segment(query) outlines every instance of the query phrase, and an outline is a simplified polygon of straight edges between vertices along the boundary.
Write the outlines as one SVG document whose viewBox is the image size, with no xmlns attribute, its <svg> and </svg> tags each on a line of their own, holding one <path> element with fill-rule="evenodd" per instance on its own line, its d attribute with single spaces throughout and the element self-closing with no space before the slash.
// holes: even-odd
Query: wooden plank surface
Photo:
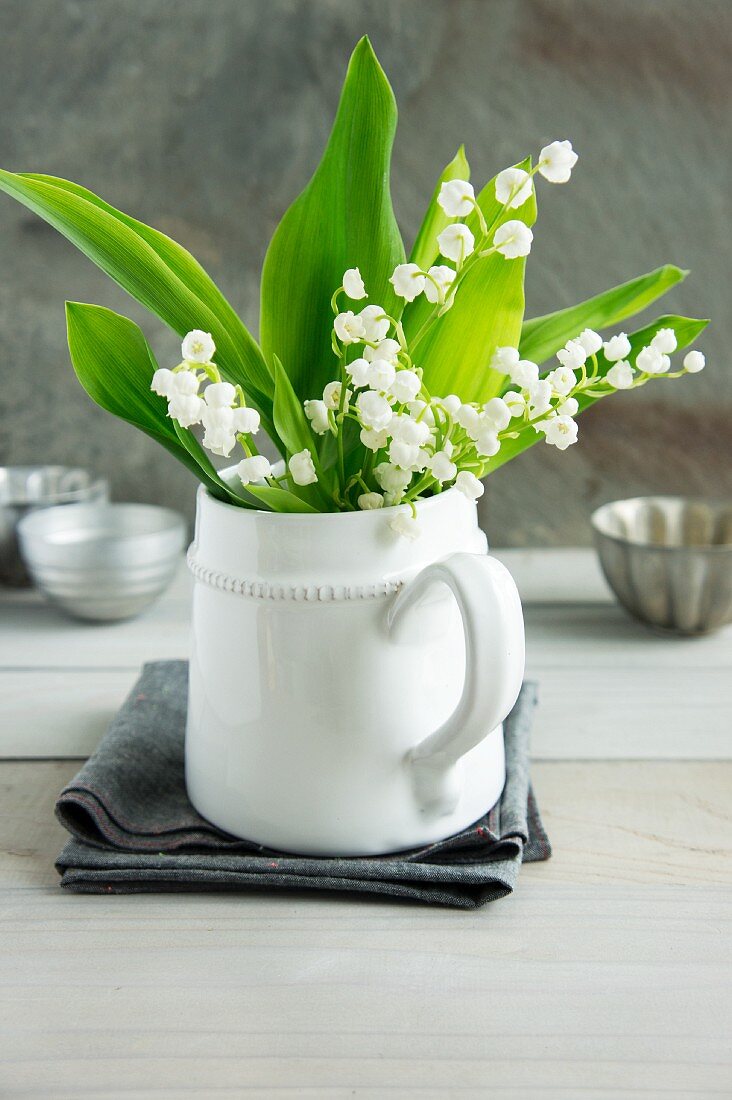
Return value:
<svg viewBox="0 0 732 1100">
<path fill-rule="evenodd" d="M 0 1025 L 5 1036 L 0 1095 L 49 1097 L 246 1096 L 568 1097 L 708 1097 L 729 1095 L 732 1085 L 727 1034 L 730 978 L 730 843 L 729 798 L 732 764 L 622 762 L 545 763 L 534 766 L 534 782 L 556 853 L 551 862 L 523 867 L 516 895 L 476 913 L 305 895 L 69 896 L 59 891 L 51 864 L 64 836 L 51 814 L 54 796 L 76 767 L 69 761 L 0 764 Z"/>
<path fill-rule="evenodd" d="M 686 640 L 658 636 L 631 620 L 609 599 L 592 551 L 501 551 L 516 578 L 525 600 L 528 674 L 540 682 L 541 699 L 534 739 L 534 755 L 544 759 L 714 759 L 730 757 L 732 714 L 732 630 L 706 638 Z M 146 660 L 188 656 L 189 646 L 190 580 L 183 568 L 168 593 L 142 617 L 129 623 L 92 626 L 65 619 L 32 591 L 0 595 L 0 694 L 5 719 L 0 727 L 0 758 L 86 756 L 92 751 Z M 565 599 L 573 591 L 584 602 L 570 603 Z"/>
</svg>

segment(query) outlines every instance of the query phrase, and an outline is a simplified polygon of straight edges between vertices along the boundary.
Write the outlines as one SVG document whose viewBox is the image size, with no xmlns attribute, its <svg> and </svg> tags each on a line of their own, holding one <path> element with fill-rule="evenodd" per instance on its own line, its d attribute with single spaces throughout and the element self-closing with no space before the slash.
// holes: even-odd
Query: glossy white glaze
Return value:
<svg viewBox="0 0 732 1100">
<path fill-rule="evenodd" d="M 501 723 L 516 699 L 524 668 L 523 625 L 519 598 L 509 573 L 488 552 L 474 505 L 454 489 L 417 506 L 422 536 L 412 543 L 390 531 L 386 512 L 292 515 L 251 512 L 218 502 L 199 489 L 195 540 L 188 557 L 194 574 L 193 638 L 186 751 L 186 778 L 191 801 L 205 817 L 231 833 L 277 849 L 320 855 L 376 854 L 429 843 L 449 835 L 482 816 L 498 799 L 505 779 Z"/>
</svg>

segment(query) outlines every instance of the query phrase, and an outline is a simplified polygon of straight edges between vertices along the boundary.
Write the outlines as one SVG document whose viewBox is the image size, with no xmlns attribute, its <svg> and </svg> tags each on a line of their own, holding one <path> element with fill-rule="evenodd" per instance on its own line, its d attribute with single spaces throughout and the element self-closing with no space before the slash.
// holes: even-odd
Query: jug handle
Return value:
<svg viewBox="0 0 732 1100">
<path fill-rule="evenodd" d="M 463 691 L 455 711 L 443 724 L 406 754 L 405 762 L 413 771 L 417 796 L 425 811 L 440 815 L 449 813 L 455 808 L 460 794 L 459 778 L 455 765 L 462 756 L 477 745 L 506 718 L 518 697 L 524 672 L 525 650 L 523 618 L 519 594 L 511 574 L 496 558 L 480 554 L 455 553 L 444 560 L 426 567 L 397 594 L 388 611 L 387 626 L 396 641 L 406 615 L 434 584 L 443 583 L 452 591 L 460 610 L 465 634 L 466 667 Z"/>
</svg>

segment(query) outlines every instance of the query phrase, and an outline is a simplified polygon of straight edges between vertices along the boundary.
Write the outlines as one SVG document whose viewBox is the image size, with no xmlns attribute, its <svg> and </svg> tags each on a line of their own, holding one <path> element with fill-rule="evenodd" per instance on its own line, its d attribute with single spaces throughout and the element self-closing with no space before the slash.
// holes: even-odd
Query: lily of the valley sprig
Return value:
<svg viewBox="0 0 732 1100">
<path fill-rule="evenodd" d="M 262 276 L 258 342 L 202 266 L 181 245 L 73 183 L 44 175 L 0 171 L 0 187 L 59 230 L 113 279 L 182 338 L 181 362 L 160 367 L 140 328 L 128 318 L 95 304 L 66 303 L 69 350 L 77 376 L 94 401 L 151 436 L 198 477 L 213 496 L 233 506 L 287 512 L 383 510 L 397 536 L 417 535 L 416 502 L 454 487 L 474 500 L 483 492 L 482 480 L 538 442 L 564 450 L 578 439 L 577 416 L 606 395 L 702 370 L 703 353 L 689 350 L 676 370 L 669 357 L 692 346 L 707 321 L 669 314 L 633 332 L 625 322 L 681 281 L 687 273 L 669 264 L 571 306 L 540 317 L 524 318 L 524 273 L 537 219 L 537 183 L 566 184 L 579 160 L 569 140 L 554 141 L 475 190 L 463 147 L 440 173 L 411 251 L 407 254 L 392 208 L 389 177 L 397 114 L 392 90 L 367 39 L 360 41 L 351 57 L 328 146 L 312 179 L 284 214 L 267 251 Z M 267 434 L 284 461 L 273 466 L 257 444 Z M 231 460 L 224 472 L 213 463 L 216 457 Z"/>
<path fill-rule="evenodd" d="M 562 451 L 577 441 L 580 401 L 642 386 L 655 377 L 677 377 L 703 369 L 704 357 L 698 350 L 687 353 L 681 370 L 671 373 L 670 355 L 678 347 L 674 329 L 661 327 L 631 362 L 632 346 L 626 332 L 607 338 L 586 327 L 557 351 L 558 364 L 541 375 L 538 364 L 523 357 L 516 346 L 497 347 L 488 368 L 509 380 L 509 389 L 484 403 L 465 402 L 455 392 L 441 397 L 427 391 L 417 347 L 440 317 L 453 307 L 463 278 L 471 266 L 498 252 L 508 263 L 529 253 L 533 234 L 523 221 L 508 220 L 496 227 L 505 211 L 519 208 L 532 198 L 535 173 L 554 183 L 567 183 L 578 158 L 569 141 L 555 141 L 541 150 L 535 169 L 528 171 L 513 166 L 497 174 L 494 185 L 498 211 L 491 225 L 486 222 L 469 181 L 456 179 L 442 183 L 436 202 L 451 221 L 436 238 L 442 261 L 424 270 L 414 262 L 397 265 L 389 280 L 397 296 L 410 304 L 422 295 L 432 308 L 413 341 L 406 338 L 402 323 L 376 303 L 355 311 L 355 304 L 369 297 L 359 267 L 348 268 L 330 301 L 333 313 L 332 350 L 338 362 L 338 376 L 326 384 L 321 397 L 304 400 L 303 409 L 315 437 L 335 439 L 337 482 L 331 486 L 330 503 L 340 510 L 370 510 L 407 504 L 389 519 L 394 532 L 407 538 L 419 535 L 414 503 L 452 486 L 474 501 L 484 492 L 482 481 L 505 441 L 540 438 Z M 189 332 L 182 345 L 183 361 L 173 371 L 157 370 L 151 389 L 168 399 L 168 415 L 185 428 L 203 424 L 203 447 L 228 458 L 238 442 L 245 454 L 236 467 L 236 474 L 244 487 L 260 481 L 293 490 L 318 482 L 319 441 L 289 456 L 286 470 L 279 476 L 253 443 L 260 424 L 257 412 L 247 407 L 244 392 L 222 381 L 212 359 L 215 349 L 210 333 Z M 358 461 L 350 473 L 345 464 L 346 430 L 350 423 L 358 428 Z M 476 238 L 463 219 L 477 214 L 479 233 Z M 602 354 L 607 369 L 602 374 L 597 354 Z M 211 379 L 199 397 L 200 383 Z"/>
</svg>

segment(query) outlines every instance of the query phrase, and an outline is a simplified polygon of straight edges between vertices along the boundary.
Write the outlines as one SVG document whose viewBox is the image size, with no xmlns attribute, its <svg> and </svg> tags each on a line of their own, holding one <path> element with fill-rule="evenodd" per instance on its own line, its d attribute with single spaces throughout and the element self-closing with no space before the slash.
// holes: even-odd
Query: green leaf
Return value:
<svg viewBox="0 0 732 1100">
<path fill-rule="evenodd" d="M 631 352 L 628 358 L 632 363 L 642 347 L 647 346 L 658 331 L 663 328 L 672 328 L 676 334 L 678 351 L 692 344 L 709 322 L 705 319 L 696 319 L 672 315 L 665 315 L 629 336 Z M 498 453 L 485 464 L 482 476 L 492 473 L 507 462 L 538 442 L 543 442 L 543 436 L 531 428 L 523 430 L 519 438 L 512 440 L 504 440 Z M 603 398 L 584 395 L 578 397 L 580 413 Z M 597 357 L 600 376 L 604 376 L 613 364 L 600 352 Z"/>
<path fill-rule="evenodd" d="M 433 309 L 422 295 L 404 310 L 403 325 L 416 363 L 423 368 L 425 384 L 431 393 L 442 396 L 455 391 L 465 401 L 485 401 L 499 392 L 504 378 L 488 365 L 497 346 L 517 345 L 523 317 L 525 257 L 509 260 L 496 253 L 487 257 L 476 259 L 466 272 L 458 288 L 452 308 L 433 323 L 424 337 L 416 339 Z M 530 226 L 534 223 L 537 211 L 535 193 L 518 209 L 502 211 L 496 198 L 494 177 L 477 197 L 492 236 L 496 228 L 508 220 L 520 220 Z M 471 215 L 466 222 L 478 239 L 477 216 Z M 529 170 L 531 161 L 527 159 L 516 166 Z"/>
<path fill-rule="evenodd" d="M 553 355 L 586 327 L 599 330 L 616 324 L 642 310 L 684 279 L 689 272 L 672 265 L 665 265 L 566 309 L 525 321 L 521 332 L 520 351 L 522 357 L 541 364 Z"/>
<path fill-rule="evenodd" d="M 452 221 L 439 205 L 438 198 L 443 183 L 456 179 L 468 181 L 470 177 L 470 170 L 463 145 L 461 145 L 452 161 L 446 166 L 439 178 L 416 239 L 410 257 L 410 262 L 416 263 L 423 270 L 428 270 L 435 262 L 439 255 L 436 236 Z"/>
<path fill-rule="evenodd" d="M 318 509 L 288 490 L 278 487 L 266 485 L 250 484 L 246 488 L 251 494 L 273 511 L 283 513 L 319 513 Z"/>
<path fill-rule="evenodd" d="M 0 170 L 0 188 L 40 216 L 66 237 L 127 292 L 181 335 L 196 327 L 211 332 L 217 346 L 217 360 L 223 373 L 233 382 L 242 385 L 252 403 L 258 408 L 268 432 L 271 428 L 272 378 L 258 346 L 218 289 L 191 255 L 168 237 L 114 209 L 89 191 L 71 182 L 44 175 L 16 174 Z"/>
<path fill-rule="evenodd" d="M 150 391 L 150 382 L 157 365 L 143 334 L 134 322 L 104 307 L 82 303 L 66 302 L 68 344 L 73 366 L 81 385 L 98 405 L 138 428 L 162 445 L 208 486 L 211 492 L 220 499 L 230 500 L 232 495 L 204 456 L 203 464 L 189 443 L 178 436 L 174 422 L 168 417 L 165 400 Z"/>
<path fill-rule="evenodd" d="M 388 281 L 395 266 L 404 261 L 404 249 L 393 212 L 389 188 L 390 157 L 397 115 L 393 93 L 367 38 L 361 39 L 351 58 L 335 122 L 324 155 L 310 183 L 285 214 L 267 250 L 262 277 L 260 339 L 269 365 L 276 354 L 285 365 L 299 399 L 318 397 L 335 374 L 331 345 L 332 315 L 329 302 L 348 268 L 358 265 L 369 293 L 369 301 L 383 306 L 389 314 L 400 306 Z M 352 304 L 358 311 L 366 301 Z"/>
</svg>

